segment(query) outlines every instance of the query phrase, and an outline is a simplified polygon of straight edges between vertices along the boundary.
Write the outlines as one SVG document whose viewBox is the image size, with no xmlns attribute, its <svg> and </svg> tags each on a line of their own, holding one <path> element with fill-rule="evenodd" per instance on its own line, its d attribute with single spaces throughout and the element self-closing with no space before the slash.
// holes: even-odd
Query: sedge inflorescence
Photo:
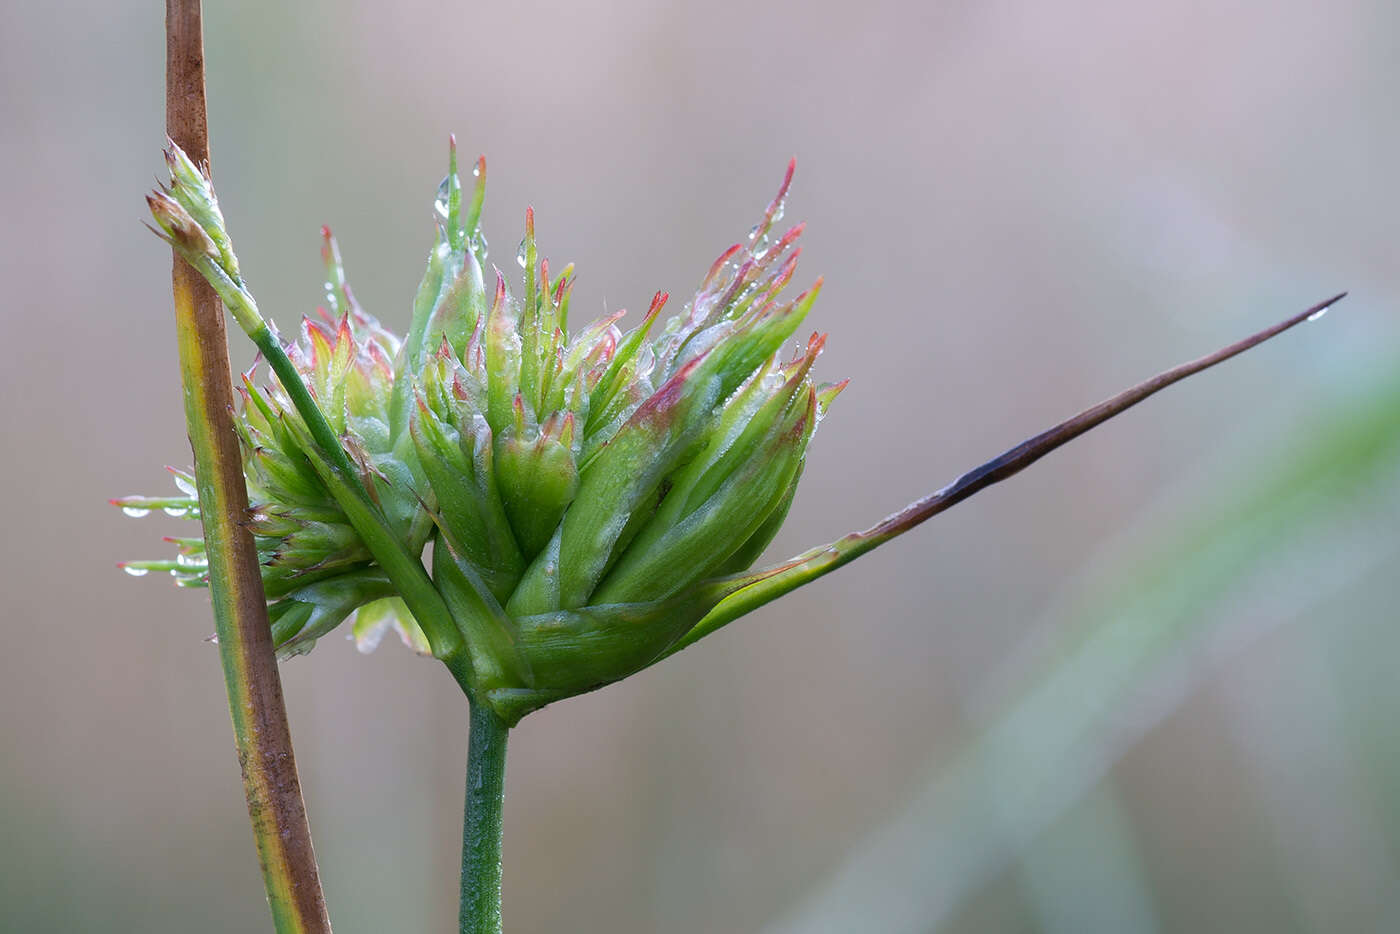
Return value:
<svg viewBox="0 0 1400 934">
<path fill-rule="evenodd" d="M 255 534 L 275 640 L 284 653 L 301 652 L 349 618 L 363 648 L 393 627 L 414 648 L 456 661 L 467 692 L 486 699 L 510 722 L 534 708 L 626 676 L 658 659 L 728 595 L 775 535 L 793 499 L 812 432 L 843 384 L 817 385 L 810 372 L 826 338 L 816 334 L 786 354 L 821 285 L 789 298 L 802 226 L 777 232 L 793 169 L 746 240 L 723 251 L 682 311 L 659 324 L 669 296 L 657 292 L 641 321 L 624 333 L 621 311 L 570 331 L 573 266 L 555 272 L 537 250 L 533 210 L 527 211 L 517 291 L 490 262 L 480 224 L 486 165 L 478 160 L 470 199 L 464 199 L 453 148 L 452 166 L 435 199 L 436 237 L 406 335 L 397 336 L 361 308 L 347 283 L 336 241 L 324 232 L 327 303 L 286 342 L 261 318 L 237 266 L 208 177 L 172 146 L 170 186 L 150 197 L 159 232 L 216 287 L 239 323 L 273 358 L 286 353 L 281 374 L 255 367 L 243 375 L 237 419 Z M 207 583 L 201 539 L 188 538 L 173 561 L 127 562 L 128 571 L 170 570 L 183 585 Z M 130 511 L 160 506 L 200 516 L 191 476 L 176 471 L 183 497 L 116 500 Z"/>
</svg>

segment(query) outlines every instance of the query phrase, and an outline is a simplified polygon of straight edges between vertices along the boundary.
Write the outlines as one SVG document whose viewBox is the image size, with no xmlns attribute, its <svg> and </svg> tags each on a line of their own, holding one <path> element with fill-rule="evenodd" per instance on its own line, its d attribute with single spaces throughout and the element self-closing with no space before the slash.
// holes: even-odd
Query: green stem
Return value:
<svg viewBox="0 0 1400 934">
<path fill-rule="evenodd" d="M 464 810 L 460 913 L 459 918 L 461 934 L 501 934 L 502 814 L 508 727 L 485 701 L 471 702 L 470 729 Z"/>
<path fill-rule="evenodd" d="M 258 561 L 246 523 L 247 497 L 240 450 L 232 421 L 232 394 L 223 315 L 215 291 L 178 254 L 174 261 L 172 284 L 186 419 L 193 455 L 219 651 L 248 807 L 275 929 L 282 934 L 330 932 L 295 763 Z M 170 137 L 201 161 L 209 160 L 200 0 L 167 0 L 167 124 Z"/>
</svg>

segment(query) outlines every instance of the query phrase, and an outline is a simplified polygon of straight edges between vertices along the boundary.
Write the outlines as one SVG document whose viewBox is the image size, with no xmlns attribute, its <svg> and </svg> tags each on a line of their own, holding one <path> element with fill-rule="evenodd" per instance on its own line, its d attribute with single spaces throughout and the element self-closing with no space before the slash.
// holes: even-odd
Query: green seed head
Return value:
<svg viewBox="0 0 1400 934">
<path fill-rule="evenodd" d="M 570 332 L 571 265 L 555 274 L 536 246 L 534 210 L 527 211 L 515 283 L 491 265 L 479 224 L 485 165 L 478 160 L 473 196 L 464 208 L 453 147 L 451 170 L 435 201 L 437 234 L 407 333 L 401 340 L 360 309 L 346 283 L 336 243 L 325 231 L 327 306 L 284 350 L 352 463 L 363 495 L 395 540 L 415 555 L 431 550 L 431 580 L 450 612 L 469 665 L 468 690 L 489 700 L 509 722 L 544 704 L 615 681 L 655 661 L 734 588 L 725 583 L 757 559 L 787 514 L 814 428 L 841 386 L 816 387 L 810 376 L 825 337 L 814 335 L 791 356 L 785 354 L 821 285 L 788 299 L 802 226 L 776 234 L 793 169 L 747 240 L 726 250 L 708 271 L 690 304 L 658 326 L 668 295 L 657 293 L 639 324 L 624 333 L 621 311 Z M 353 614 L 363 644 L 393 625 L 418 649 L 427 645 L 374 552 L 363 521 L 342 508 L 305 421 L 282 384 L 252 370 L 245 377 L 239 423 L 257 540 L 278 641 L 285 650 L 300 650 Z M 170 194 L 153 196 L 152 209 L 163 232 L 246 294 L 208 179 L 175 150 Z"/>
</svg>

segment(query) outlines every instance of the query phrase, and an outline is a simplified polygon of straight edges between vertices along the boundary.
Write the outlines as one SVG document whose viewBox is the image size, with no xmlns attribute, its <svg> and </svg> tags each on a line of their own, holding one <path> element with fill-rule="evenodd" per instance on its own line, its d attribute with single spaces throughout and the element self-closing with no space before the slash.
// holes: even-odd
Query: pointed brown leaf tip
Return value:
<svg viewBox="0 0 1400 934">
<path fill-rule="evenodd" d="M 154 191 L 146 195 L 149 210 L 170 241 L 182 249 L 201 253 L 216 259 L 220 256 L 216 246 L 207 234 L 179 203 L 162 192 Z"/>
<path fill-rule="evenodd" d="M 174 242 L 171 237 L 162 230 L 159 229 L 148 222 L 142 220 L 142 225 L 160 239 L 173 246 Z"/>
<path fill-rule="evenodd" d="M 479 156 L 476 167 L 476 174 L 482 179 L 484 179 L 486 174 L 486 160 L 484 154 Z"/>
<path fill-rule="evenodd" d="M 535 224 L 534 211 L 532 206 L 527 206 L 526 211 L 526 235 L 531 239 L 535 238 Z"/>
<path fill-rule="evenodd" d="M 449 133 L 449 146 L 451 150 L 455 151 L 457 146 L 457 141 L 454 133 Z"/>
</svg>

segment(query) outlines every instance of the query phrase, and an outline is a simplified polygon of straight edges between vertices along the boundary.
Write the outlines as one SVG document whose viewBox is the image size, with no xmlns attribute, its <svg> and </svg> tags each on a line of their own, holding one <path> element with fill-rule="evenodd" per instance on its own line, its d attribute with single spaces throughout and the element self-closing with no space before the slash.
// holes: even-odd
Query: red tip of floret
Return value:
<svg viewBox="0 0 1400 934">
<path fill-rule="evenodd" d="M 662 291 L 658 291 L 654 296 L 644 318 L 648 322 L 654 320 L 669 299 L 669 293 Z"/>
<path fill-rule="evenodd" d="M 712 282 L 722 269 L 727 262 L 737 253 L 743 249 L 743 244 L 735 244 L 726 250 L 715 260 L 702 283 L 702 287 L 707 286 Z"/>
<path fill-rule="evenodd" d="M 504 306 L 506 295 L 506 284 L 503 274 L 497 268 L 497 282 L 492 311 L 499 312 Z"/>
</svg>

